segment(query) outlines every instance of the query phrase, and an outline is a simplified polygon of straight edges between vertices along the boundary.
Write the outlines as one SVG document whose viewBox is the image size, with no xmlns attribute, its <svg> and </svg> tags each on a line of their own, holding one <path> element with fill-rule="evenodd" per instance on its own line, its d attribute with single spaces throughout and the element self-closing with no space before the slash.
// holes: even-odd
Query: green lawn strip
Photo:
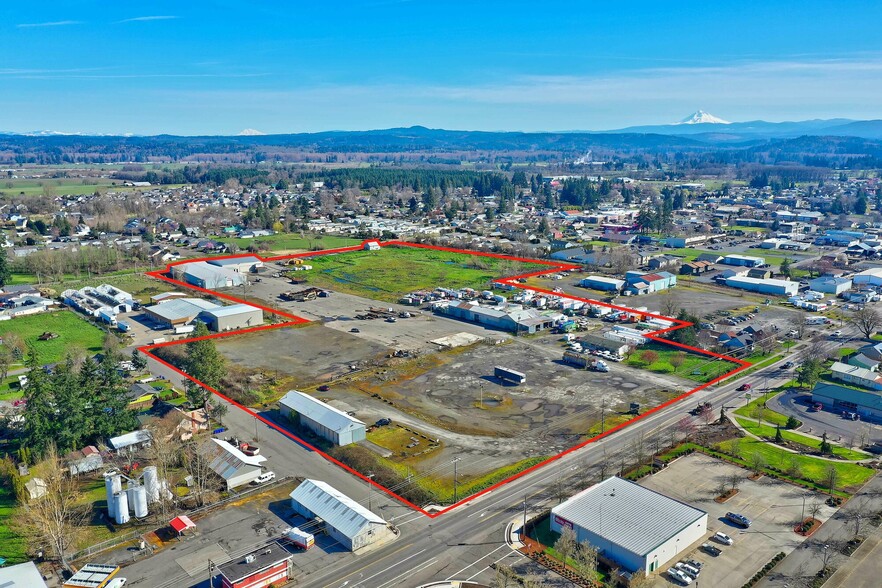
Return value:
<svg viewBox="0 0 882 588">
<path fill-rule="evenodd" d="M 23 392 L 19 385 L 18 376 L 9 376 L 1 381 L 0 382 L 0 401 L 10 401 L 18 399 L 23 396 Z"/>
<path fill-rule="evenodd" d="M 775 438 L 776 427 L 766 424 L 758 425 L 756 420 L 743 417 L 736 417 L 737 422 L 746 430 L 755 435 L 766 438 Z M 801 445 L 809 449 L 815 450 L 819 449 L 820 441 L 812 437 L 809 437 L 787 429 L 782 428 L 781 433 L 784 440 Z M 833 455 L 842 459 L 855 461 L 869 458 L 871 455 L 860 451 L 854 450 L 831 443 Z M 765 411 L 763 414 L 763 420 L 765 420 Z"/>
<path fill-rule="evenodd" d="M 725 455 L 720 456 L 749 468 L 749 460 L 754 453 L 758 453 L 770 467 L 781 471 L 771 473 L 782 478 L 806 482 L 820 490 L 825 490 L 825 472 L 831 466 L 836 469 L 838 476 L 837 488 L 855 488 L 862 485 L 876 474 L 876 470 L 857 464 L 825 460 L 786 451 L 770 443 L 746 437 L 723 442 L 717 445 L 718 449 L 736 456 Z M 779 472 L 786 472 L 792 464 L 799 468 L 800 476 L 791 476 Z M 766 472 L 769 468 L 763 468 Z"/>
<path fill-rule="evenodd" d="M 251 238 L 221 237 L 216 240 L 229 245 L 235 245 L 244 251 L 253 246 L 261 247 L 265 245 L 272 251 L 279 251 L 300 249 L 305 250 L 311 250 L 315 248 L 328 249 L 351 246 L 360 244 L 363 240 L 354 238 L 333 236 L 306 236 L 302 237 L 293 234 L 280 233 L 263 237 Z"/>
<path fill-rule="evenodd" d="M 784 357 L 782 354 L 773 355 L 762 360 L 763 355 L 759 354 L 755 354 L 744 358 L 744 359 L 752 364 L 751 367 L 735 375 L 732 379 L 733 380 L 747 376 L 778 361 Z"/>
<path fill-rule="evenodd" d="M 767 402 L 776 395 L 780 393 L 780 389 L 769 392 L 751 400 L 748 404 L 735 410 L 735 414 L 745 417 L 751 418 L 755 418 L 755 411 L 759 405 Z M 788 418 L 787 416 L 764 407 L 762 416 L 763 420 L 774 425 L 786 426 Z"/>
<path fill-rule="evenodd" d="M 852 354 L 857 350 L 853 348 L 842 347 L 844 348 L 839 348 L 837 351 L 838 357 L 841 358 L 848 356 Z"/>
<path fill-rule="evenodd" d="M 460 476 L 460 482 L 457 487 L 457 499 L 462 499 L 483 490 L 547 459 L 547 456 L 524 459 L 474 478 Z M 440 503 L 452 503 L 454 498 L 453 479 L 428 478 L 424 477 L 415 477 L 414 483 L 433 494 Z M 394 470 L 404 479 L 413 474 L 413 470 L 406 465 L 384 458 L 379 458 L 380 462 Z"/>
<path fill-rule="evenodd" d="M 650 342 L 639 348 L 624 362 L 631 366 L 660 372 L 671 373 L 680 377 L 699 382 L 707 382 L 728 372 L 738 367 L 735 363 L 681 349 L 677 347 L 656 342 Z M 652 351 L 658 355 L 658 359 L 650 365 L 641 360 L 641 354 L 647 351 Z M 674 365 L 679 359 L 683 360 L 681 365 L 674 369 Z"/>
<path fill-rule="evenodd" d="M 70 310 L 58 311 L 20 317 L 0 322 L 0 337 L 14 332 L 27 343 L 32 344 L 38 353 L 40 361 L 44 364 L 58 363 L 73 349 L 82 349 L 91 355 L 103 350 L 104 332 Z M 57 338 L 39 342 L 38 338 L 44 331 L 59 334 Z"/>
<path fill-rule="evenodd" d="M 0 556 L 6 559 L 8 564 L 22 563 L 29 560 L 26 554 L 26 544 L 25 539 L 11 528 L 11 519 L 17 509 L 16 500 L 11 487 L 0 485 Z"/>
<path fill-rule="evenodd" d="M 504 276 L 547 268 L 543 265 L 435 250 L 403 247 L 388 247 L 378 251 L 358 251 L 337 255 L 314 256 L 308 262 L 314 269 L 298 273 L 297 277 L 306 279 L 310 285 L 389 302 L 397 302 L 403 295 L 416 290 L 432 290 L 437 287 L 456 288 L 468 287 L 480 290 L 489 289 L 491 281 Z"/>
</svg>

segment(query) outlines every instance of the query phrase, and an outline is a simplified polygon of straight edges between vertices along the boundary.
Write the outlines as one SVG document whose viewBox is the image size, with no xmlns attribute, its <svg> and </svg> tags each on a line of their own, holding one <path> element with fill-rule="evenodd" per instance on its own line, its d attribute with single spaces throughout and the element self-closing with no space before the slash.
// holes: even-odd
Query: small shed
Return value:
<svg viewBox="0 0 882 588">
<path fill-rule="evenodd" d="M 170 521 L 169 526 L 176 532 L 179 537 L 187 531 L 191 529 L 195 529 L 196 527 L 195 523 L 186 515 L 180 515 Z"/>
</svg>

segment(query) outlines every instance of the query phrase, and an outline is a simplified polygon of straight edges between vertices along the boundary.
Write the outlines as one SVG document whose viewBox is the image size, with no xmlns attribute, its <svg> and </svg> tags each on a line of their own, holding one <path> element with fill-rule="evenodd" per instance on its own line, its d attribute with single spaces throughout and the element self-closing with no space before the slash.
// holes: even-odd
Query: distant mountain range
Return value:
<svg viewBox="0 0 882 588">
<path fill-rule="evenodd" d="M 832 119 L 816 119 L 800 121 L 770 122 L 759 120 L 743 122 L 729 122 L 704 111 L 700 110 L 694 114 L 675 124 L 635 126 L 601 132 L 609 134 L 634 133 L 673 135 L 688 135 L 697 140 L 710 143 L 721 143 L 740 142 L 758 139 L 781 138 L 804 136 L 847 136 L 874 139 L 882 139 L 882 120 L 856 120 L 840 118 Z"/>
</svg>

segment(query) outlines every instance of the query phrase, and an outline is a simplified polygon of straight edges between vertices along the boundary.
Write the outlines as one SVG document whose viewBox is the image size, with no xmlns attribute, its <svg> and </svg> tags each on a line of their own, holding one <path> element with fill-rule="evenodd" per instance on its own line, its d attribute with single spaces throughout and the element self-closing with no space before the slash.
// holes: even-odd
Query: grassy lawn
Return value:
<svg viewBox="0 0 882 588">
<path fill-rule="evenodd" d="M 311 250 L 315 248 L 328 249 L 351 246 L 360 244 L 362 240 L 353 238 L 334 236 L 307 235 L 301 238 L 298 234 L 290 234 L 280 233 L 269 236 L 247 239 L 231 237 L 223 237 L 216 240 L 228 244 L 234 244 L 244 251 L 253 245 L 266 244 L 270 251 Z"/>
<path fill-rule="evenodd" d="M 707 382 L 726 373 L 739 366 L 735 363 L 686 351 L 675 347 L 655 342 L 651 342 L 639 348 L 624 362 L 632 366 L 662 373 L 669 373 L 698 382 Z M 640 358 L 647 351 L 651 351 L 658 355 L 658 359 L 648 364 Z M 682 360 L 682 364 L 675 368 L 674 363 Z"/>
<path fill-rule="evenodd" d="M 401 247 L 388 247 L 378 251 L 359 251 L 337 255 L 317 256 L 308 261 L 314 269 L 298 273 L 298 277 L 306 278 L 310 285 L 395 303 L 404 294 L 418 290 L 431 290 L 440 286 L 451 288 L 469 287 L 480 290 L 487 289 L 491 280 L 505 276 L 545 268 L 540 265 L 436 250 Z"/>
<path fill-rule="evenodd" d="M 853 463 L 831 461 L 789 452 L 772 444 L 751 438 L 745 437 L 722 442 L 717 447 L 729 453 L 733 453 L 747 464 L 756 452 L 764 459 L 768 466 L 784 471 L 794 467 L 798 469 L 798 474 L 794 474 L 792 477 L 810 482 L 816 485 L 821 489 L 825 489 L 826 470 L 831 466 L 836 469 L 838 479 L 836 487 L 840 489 L 854 489 L 862 485 L 876 474 L 876 470 Z"/>
<path fill-rule="evenodd" d="M 9 525 L 10 519 L 16 509 L 16 503 L 12 488 L 8 487 L 4 485 L 0 485 L 0 556 L 8 560 L 8 564 L 12 564 L 23 563 L 29 559 L 26 555 L 26 547 L 25 540 L 11 529 Z"/>
<path fill-rule="evenodd" d="M 23 393 L 19 386 L 18 376 L 8 376 L 8 377 L 0 381 L 0 401 L 10 401 L 18 399 L 22 397 Z"/>
<path fill-rule="evenodd" d="M 753 434 L 761 437 L 774 438 L 776 429 L 775 427 L 765 423 L 758 425 L 755 418 L 736 417 L 737 422 L 745 429 Z M 818 450 L 820 441 L 793 431 L 781 428 L 782 438 L 786 441 L 798 444 L 812 450 Z M 861 451 L 854 450 L 831 443 L 834 456 L 847 460 L 859 460 L 871 457 L 870 455 Z M 765 410 L 762 417 L 765 421 Z"/>
<path fill-rule="evenodd" d="M 142 191 L 150 188 L 141 188 L 122 185 L 124 181 L 120 180 L 78 178 L 48 178 L 44 179 L 11 179 L 0 182 L 0 195 L 20 195 L 31 196 L 47 194 L 56 195 L 78 195 L 93 194 L 96 190 L 120 192 L 127 191 Z M 163 189 L 180 188 L 181 184 L 162 185 Z"/>
<path fill-rule="evenodd" d="M 547 459 L 545 456 L 525 459 L 482 475 L 473 477 L 459 476 L 459 483 L 457 487 L 457 499 L 461 499 L 476 493 Z M 433 494 L 440 503 L 452 503 L 454 498 L 453 478 L 442 478 L 416 477 L 413 482 Z M 379 458 L 380 462 L 399 473 L 403 479 L 414 473 L 412 469 L 405 465 L 383 458 Z"/>
<path fill-rule="evenodd" d="M 746 405 L 735 410 L 735 414 L 745 417 L 753 418 L 757 407 L 761 404 L 765 403 L 782 391 L 777 389 L 753 399 Z M 787 416 L 766 408 L 763 412 L 763 420 L 772 425 L 779 425 L 783 428 L 787 422 Z"/>
<path fill-rule="evenodd" d="M 0 322 L 0 337 L 10 333 L 15 333 L 27 343 L 32 344 L 39 354 L 39 361 L 44 364 L 58 363 L 74 348 L 85 350 L 89 355 L 102 351 L 105 332 L 69 310 L 59 311 L 20 317 Z M 48 331 L 58 334 L 57 338 L 45 341 L 37 340 L 41 334 Z"/>
</svg>

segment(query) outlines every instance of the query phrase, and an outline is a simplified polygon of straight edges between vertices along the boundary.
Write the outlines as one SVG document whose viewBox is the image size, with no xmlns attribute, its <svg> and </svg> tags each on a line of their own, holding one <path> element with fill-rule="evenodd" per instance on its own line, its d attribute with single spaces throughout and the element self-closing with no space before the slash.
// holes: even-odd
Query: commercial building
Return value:
<svg viewBox="0 0 882 588">
<path fill-rule="evenodd" d="M 220 305 L 198 298 L 173 298 L 152 306 L 144 308 L 144 313 L 155 322 L 164 327 L 171 328 L 189 324 L 205 311 L 219 309 Z"/>
<path fill-rule="evenodd" d="M 625 293 L 637 295 L 648 294 L 661 291 L 675 286 L 677 282 L 677 277 L 673 274 L 663 271 L 655 273 L 644 273 L 637 271 L 628 271 L 625 275 L 626 284 Z"/>
<path fill-rule="evenodd" d="M 580 282 L 580 286 L 587 288 L 603 291 L 613 291 L 618 292 L 625 284 L 624 280 L 593 275 L 583 278 Z"/>
<path fill-rule="evenodd" d="M 795 296 L 798 292 L 800 283 L 793 281 L 774 279 L 761 279 L 738 276 L 725 278 L 725 284 L 730 287 L 771 295 L 786 296 Z"/>
<path fill-rule="evenodd" d="M 265 457 L 259 455 L 249 456 L 227 441 L 216 438 L 212 438 L 201 447 L 202 452 L 209 460 L 209 468 L 225 481 L 227 490 L 231 490 L 235 488 L 249 483 L 262 473 L 262 463 L 266 461 Z"/>
<path fill-rule="evenodd" d="M 118 573 L 120 569 L 118 566 L 106 564 L 97 564 L 89 563 L 81 568 L 69 579 L 62 584 L 63 588 L 105 588 Z"/>
<path fill-rule="evenodd" d="M 811 290 L 819 292 L 837 295 L 848 290 L 852 287 L 852 280 L 847 278 L 840 278 L 829 276 L 823 276 L 809 281 L 809 286 Z"/>
<path fill-rule="evenodd" d="M 217 266 L 204 261 L 198 261 L 179 265 L 174 267 L 173 272 L 174 277 L 179 278 L 186 283 L 201 288 L 210 290 L 240 286 L 246 283 L 246 277 L 241 273 L 232 269 Z"/>
<path fill-rule="evenodd" d="M 817 382 L 812 391 L 812 402 L 821 404 L 826 408 L 837 412 L 842 411 L 856 412 L 865 420 L 871 419 L 876 420 L 882 419 L 882 394 L 876 391 L 860 390 L 827 382 Z"/>
<path fill-rule="evenodd" d="M 111 448 L 119 453 L 135 451 L 143 447 L 149 446 L 152 440 L 152 435 L 148 429 L 134 431 L 118 436 L 109 439 L 108 442 Z"/>
<path fill-rule="evenodd" d="M 297 513 L 309 519 L 318 518 L 324 522 L 324 527 L 328 535 L 350 551 L 356 551 L 373 543 L 393 537 L 393 532 L 389 524 L 382 518 L 323 481 L 305 479 L 290 495 L 292 508 Z"/>
<path fill-rule="evenodd" d="M 518 306 L 509 306 L 501 308 L 494 308 L 480 305 L 474 302 L 461 302 L 457 304 L 443 304 L 435 307 L 435 311 L 440 314 L 484 325 L 488 327 L 507 331 L 532 334 L 544 330 L 554 328 L 554 319 L 544 315 L 533 309 L 529 309 Z"/>
<path fill-rule="evenodd" d="M 263 261 L 255 256 L 245 256 L 239 257 L 209 260 L 206 262 L 210 265 L 240 273 L 256 272 L 264 266 Z"/>
<path fill-rule="evenodd" d="M 62 292 L 62 299 L 65 305 L 69 306 L 89 316 L 110 324 L 116 324 L 116 314 L 130 312 L 136 304 L 131 294 L 107 284 L 103 284 L 96 287 L 85 287 L 79 290 L 69 289 Z"/>
<path fill-rule="evenodd" d="M 765 259 L 761 257 L 747 256 L 735 254 L 725 255 L 721 263 L 726 265 L 746 267 L 756 267 L 765 265 Z"/>
<path fill-rule="evenodd" d="M 257 551 L 218 566 L 217 570 L 221 578 L 221 587 L 226 588 L 261 588 L 273 585 L 284 585 L 291 578 L 293 553 L 288 552 L 279 542 L 273 542 Z"/>
<path fill-rule="evenodd" d="M 856 365 L 850 365 L 839 361 L 832 363 L 831 370 L 831 375 L 834 379 L 873 390 L 882 390 L 882 376 L 872 370 Z"/>
<path fill-rule="evenodd" d="M 577 494 L 551 510 L 551 530 L 560 533 L 565 528 L 573 529 L 578 541 L 587 541 L 607 558 L 614 561 L 630 572 L 643 571 L 648 574 L 656 571 L 667 562 L 686 552 L 692 544 L 702 539 L 707 530 L 707 513 L 621 478 L 611 477 Z"/>
<path fill-rule="evenodd" d="M 46 588 L 47 586 L 37 566 L 31 561 L 19 564 L 0 567 L 0 587 L 7 588 Z"/>
<path fill-rule="evenodd" d="M 599 334 L 587 333 L 580 337 L 581 342 L 595 348 L 612 352 L 618 355 L 624 355 L 631 346 L 621 341 L 611 339 Z"/>
<path fill-rule="evenodd" d="M 300 426 L 305 427 L 319 436 L 337 445 L 342 446 L 364 440 L 366 436 L 366 427 L 365 423 L 330 405 L 302 392 L 291 390 L 279 402 L 281 414 L 290 419 Z"/>
<path fill-rule="evenodd" d="M 852 278 L 854 285 L 863 285 L 878 286 L 882 285 L 882 268 L 872 268 L 855 274 Z"/>
<path fill-rule="evenodd" d="M 205 322 L 210 330 L 218 332 L 243 328 L 258 326 L 263 324 L 263 311 L 259 308 L 246 304 L 241 303 L 207 310 L 200 313 L 199 318 Z"/>
</svg>

